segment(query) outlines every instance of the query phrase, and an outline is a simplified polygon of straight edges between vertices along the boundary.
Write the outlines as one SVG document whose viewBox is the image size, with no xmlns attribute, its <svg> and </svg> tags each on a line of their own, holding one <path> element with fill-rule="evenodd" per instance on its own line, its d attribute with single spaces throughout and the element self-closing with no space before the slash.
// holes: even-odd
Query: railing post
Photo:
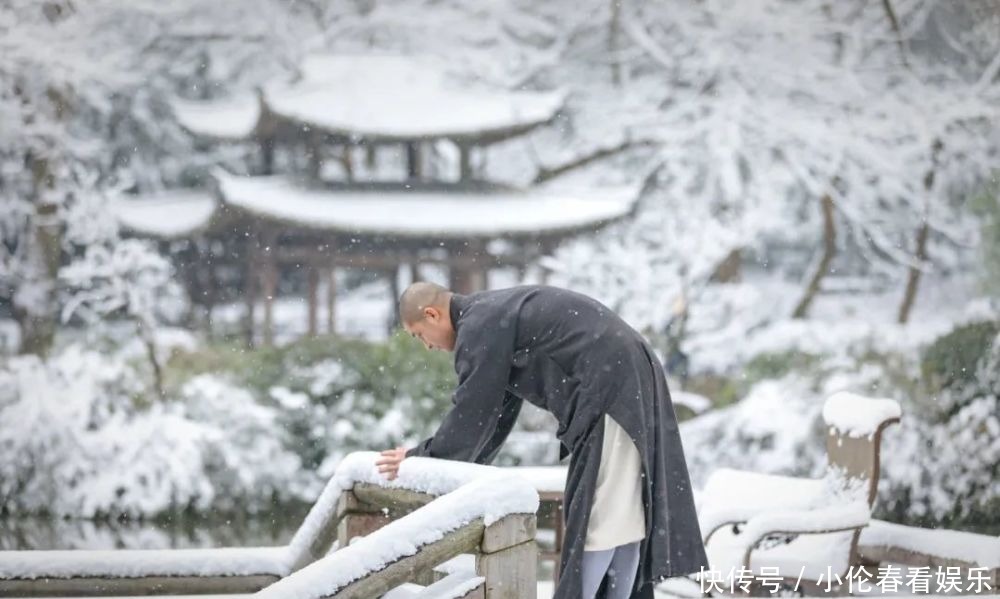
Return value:
<svg viewBox="0 0 1000 599">
<path fill-rule="evenodd" d="M 485 578 L 484 599 L 535 599 L 537 595 L 537 546 L 535 542 L 536 528 L 536 516 L 532 514 L 515 514 L 503 518 L 487 527 L 484 533 L 476 563 L 477 574 Z"/>
<path fill-rule="evenodd" d="M 382 510 L 360 501 L 352 491 L 345 491 L 341 496 L 337 514 L 341 515 L 337 530 L 338 547 L 346 547 L 352 538 L 366 536 L 390 523 L 392 519 L 387 510 Z"/>
</svg>

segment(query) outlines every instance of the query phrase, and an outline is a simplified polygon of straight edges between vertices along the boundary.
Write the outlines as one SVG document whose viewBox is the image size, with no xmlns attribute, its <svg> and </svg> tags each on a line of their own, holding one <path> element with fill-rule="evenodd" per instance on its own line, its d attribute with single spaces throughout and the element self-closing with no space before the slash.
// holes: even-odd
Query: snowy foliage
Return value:
<svg viewBox="0 0 1000 599">
<path fill-rule="evenodd" d="M 146 403 L 151 390 L 124 354 L 112 357 L 74 345 L 45 362 L 34 356 L 17 357 L 0 366 L 0 421 L 19 425 L 0 427 L 0 445 L 6 458 L 0 468 L 0 510 L 16 513 L 42 512 L 79 516 L 153 515 L 167 510 L 196 509 L 253 509 L 269 505 L 272 499 L 291 499 L 304 490 L 296 485 L 299 457 L 283 447 L 280 431 L 274 429 L 275 412 L 255 404 L 250 394 L 210 379 L 196 378 L 189 382 L 175 401 Z"/>
</svg>

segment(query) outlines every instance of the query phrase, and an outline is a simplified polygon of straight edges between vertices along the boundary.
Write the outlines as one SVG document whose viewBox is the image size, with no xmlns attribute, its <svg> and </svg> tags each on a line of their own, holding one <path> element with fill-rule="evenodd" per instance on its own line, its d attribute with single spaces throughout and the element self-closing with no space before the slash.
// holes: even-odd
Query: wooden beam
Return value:
<svg viewBox="0 0 1000 599">
<path fill-rule="evenodd" d="M 472 551 L 478 546 L 485 528 L 484 521 L 480 518 L 447 534 L 440 540 L 421 547 L 417 553 L 403 558 L 388 565 L 378 572 L 371 573 L 328 596 L 332 599 L 369 599 L 383 595 L 392 589 L 416 577 L 419 572 L 430 569 L 458 555 Z M 530 585 L 538 586 L 533 578 Z M 499 560 L 493 560 L 491 564 L 499 564 Z M 500 595 L 494 595 L 499 599 Z"/>
<path fill-rule="evenodd" d="M 486 554 L 493 553 L 534 540 L 536 536 L 537 526 L 535 514 L 511 514 L 486 527 L 480 548 L 481 552 Z"/>
<path fill-rule="evenodd" d="M 258 574 L 234 576 L 150 576 L 129 578 L 89 577 L 63 578 L 13 579 L 0 580 L 0 597 L 102 597 L 126 595 L 132 596 L 153 595 L 179 595 L 253 593 L 279 580 L 277 575 Z"/>
<path fill-rule="evenodd" d="M 433 500 L 434 496 L 405 489 L 388 488 L 366 483 L 356 483 L 352 492 L 359 502 L 380 508 L 385 507 L 396 510 L 406 510 L 419 508 Z"/>
</svg>

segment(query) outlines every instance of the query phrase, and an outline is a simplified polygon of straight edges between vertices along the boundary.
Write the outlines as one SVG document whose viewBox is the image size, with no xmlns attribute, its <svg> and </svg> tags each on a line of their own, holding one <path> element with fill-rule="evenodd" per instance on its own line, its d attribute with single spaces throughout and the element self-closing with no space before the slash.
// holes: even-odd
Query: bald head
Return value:
<svg viewBox="0 0 1000 599">
<path fill-rule="evenodd" d="M 432 307 L 444 314 L 448 313 L 450 299 L 452 292 L 444 287 L 433 283 L 420 281 L 409 285 L 400 297 L 399 304 L 399 312 L 401 321 L 405 324 L 412 324 L 424 320 L 425 308 Z"/>
</svg>

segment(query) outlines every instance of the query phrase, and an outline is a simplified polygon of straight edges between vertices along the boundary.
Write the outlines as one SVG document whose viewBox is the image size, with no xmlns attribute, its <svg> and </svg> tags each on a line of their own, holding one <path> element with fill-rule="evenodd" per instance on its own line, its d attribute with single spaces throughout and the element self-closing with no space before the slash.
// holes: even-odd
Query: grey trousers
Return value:
<svg viewBox="0 0 1000 599">
<path fill-rule="evenodd" d="M 596 595 L 605 576 L 609 576 L 607 599 L 626 599 L 630 596 L 638 568 L 641 540 L 610 549 L 598 551 L 584 551 L 582 565 L 582 581 L 583 599 L 593 599 Z"/>
</svg>

